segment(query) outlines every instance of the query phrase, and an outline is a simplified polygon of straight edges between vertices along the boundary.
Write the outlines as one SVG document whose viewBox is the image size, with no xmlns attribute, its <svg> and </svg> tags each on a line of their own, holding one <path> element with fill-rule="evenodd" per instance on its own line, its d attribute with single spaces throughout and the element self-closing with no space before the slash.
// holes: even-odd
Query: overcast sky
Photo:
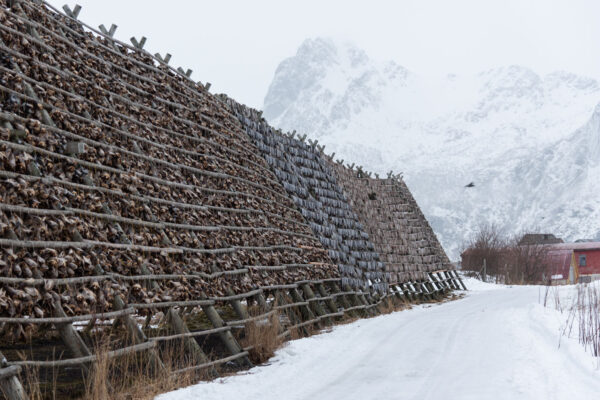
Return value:
<svg viewBox="0 0 600 400">
<path fill-rule="evenodd" d="M 294 55 L 298 46 L 308 37 L 326 36 L 353 41 L 375 59 L 384 60 L 392 59 L 412 71 L 426 75 L 471 73 L 497 66 L 516 64 L 527 66 L 542 74 L 561 69 L 600 79 L 600 0 L 400 0 L 394 1 L 372 0 L 304 0 L 300 1 L 268 0 L 237 1 L 229 0 L 198 1 L 170 0 L 77 0 L 83 7 L 79 18 L 95 27 L 102 23 L 109 27 L 112 22 L 118 25 L 117 38 L 128 42 L 131 35 L 148 37 L 146 48 L 152 52 L 170 52 L 173 56 L 171 65 L 193 69 L 193 79 L 213 83 L 212 92 L 224 92 L 244 103 L 260 108 L 276 68 L 282 59 Z M 50 0 L 51 4 L 61 8 L 65 1 Z"/>
</svg>

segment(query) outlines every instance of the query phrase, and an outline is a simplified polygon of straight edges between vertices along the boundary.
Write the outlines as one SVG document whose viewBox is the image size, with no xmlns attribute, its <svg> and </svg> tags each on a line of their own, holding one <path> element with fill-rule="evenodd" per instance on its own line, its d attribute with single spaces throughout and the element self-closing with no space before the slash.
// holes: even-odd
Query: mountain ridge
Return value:
<svg viewBox="0 0 600 400">
<path fill-rule="evenodd" d="M 598 151 L 600 86 L 594 79 L 560 70 L 542 76 L 527 67 L 512 65 L 496 68 L 469 75 L 448 74 L 442 77 L 424 77 L 392 61 L 372 61 L 365 52 L 350 43 L 317 38 L 305 40 L 295 55 L 283 61 L 278 68 L 265 98 L 264 115 L 274 125 L 285 130 L 296 130 L 318 140 L 341 157 L 375 172 L 403 171 L 406 181 L 450 256 L 456 259 L 462 244 L 481 223 L 494 223 L 510 234 L 536 228 L 554 231 L 568 240 L 587 236 L 600 237 L 600 223 L 585 224 L 586 216 L 598 215 L 600 193 L 594 188 L 600 155 Z M 465 190 L 464 185 L 472 180 L 477 185 Z M 575 190 L 587 196 L 578 196 Z"/>
</svg>

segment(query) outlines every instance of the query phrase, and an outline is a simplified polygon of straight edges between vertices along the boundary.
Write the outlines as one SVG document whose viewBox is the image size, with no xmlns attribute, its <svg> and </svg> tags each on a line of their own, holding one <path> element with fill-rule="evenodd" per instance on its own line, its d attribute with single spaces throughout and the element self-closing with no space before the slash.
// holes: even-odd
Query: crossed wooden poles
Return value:
<svg viewBox="0 0 600 400">
<path fill-rule="evenodd" d="M 98 320 L 110 320 L 124 328 L 129 338 L 128 346 L 107 352 L 107 358 L 121 357 L 128 354 L 143 352 L 157 373 L 165 368 L 159 351 L 161 343 L 177 340 L 182 340 L 188 354 L 192 354 L 195 364 L 175 372 L 207 369 L 216 374 L 215 366 L 228 362 L 236 362 L 240 368 L 252 366 L 248 356 L 250 348 L 242 348 L 232 330 L 273 316 L 285 320 L 278 335 L 286 339 L 295 331 L 307 334 L 311 326 L 318 328 L 332 324 L 345 316 L 364 317 L 378 314 L 382 304 L 432 300 L 439 299 L 449 290 L 466 289 L 455 271 L 437 271 L 429 274 L 429 279 L 390 285 L 389 293 L 381 294 L 353 290 L 338 278 L 315 281 L 304 281 L 291 284 L 260 287 L 246 293 L 236 294 L 230 291 L 227 296 L 211 298 L 204 296 L 196 300 L 141 304 L 127 304 L 117 295 L 113 303 L 113 311 L 99 314 L 67 316 L 59 300 L 54 298 L 52 318 L 0 318 L 0 324 L 37 324 L 52 325 L 71 354 L 71 358 L 49 361 L 8 361 L 0 352 L 0 387 L 9 400 L 28 398 L 18 377 L 22 367 L 51 367 L 80 366 L 84 373 L 89 373 L 90 364 L 98 359 L 84 338 L 83 332 L 93 329 Z M 148 286 L 156 285 L 159 280 L 177 279 L 185 276 L 170 276 L 152 275 L 149 270 L 142 271 L 143 275 L 129 277 L 107 274 L 98 265 L 94 279 L 128 280 L 134 278 L 144 281 Z M 215 334 L 223 344 L 229 355 L 211 361 L 195 339 Z M 71 278 L 51 280 L 36 277 L 32 279 L 5 278 L 3 283 L 23 285 L 43 285 L 50 280 L 57 285 L 75 285 L 88 283 L 90 277 Z M 162 311 L 164 325 L 169 326 L 169 335 L 148 337 L 147 331 L 152 315 Z M 191 331 L 186 323 L 186 317 L 201 313 L 210 321 L 211 329 Z M 34 245 L 15 237 L 0 240 L 0 246 L 25 247 Z M 66 151 L 71 158 L 81 153 L 81 142 L 67 142 Z M 227 305 L 234 310 L 236 320 L 225 321 L 217 309 Z M 103 211 L 118 231 L 123 231 L 108 204 L 103 204 Z M 114 44 L 115 24 L 108 29 L 101 24 L 100 32 Z M 25 93 L 28 97 L 39 100 L 32 85 L 24 80 Z M 57 128 L 47 111 L 42 109 L 42 122 L 50 127 Z M 136 51 L 142 51 L 147 38 L 142 37 L 139 41 L 133 37 L 131 41 Z M 66 15 L 76 20 L 81 8 L 77 6 L 72 10 L 65 5 Z M 250 304 L 256 304 L 261 311 L 260 315 L 250 316 L 247 309 Z M 19 133 L 6 118 L 3 125 L 13 133 L 17 140 Z M 162 64 L 167 64 L 172 56 L 155 54 L 155 58 Z M 74 231 L 71 244 L 83 242 L 81 234 Z M 192 72 L 178 68 L 177 72 L 189 80 Z M 33 165 L 29 171 L 31 176 L 41 176 L 40 170 Z M 40 42 L 44 42 L 32 26 L 29 34 Z M 74 322 L 87 322 L 87 326 L 81 331 L 74 326 Z M 84 182 L 87 186 L 95 186 L 89 175 Z M 137 313 L 143 309 L 147 314 L 145 322 Z M 132 245 L 123 233 L 124 246 Z M 14 10 L 19 11 L 19 1 L 13 1 Z M 18 65 L 14 64 L 12 69 L 21 74 Z M 210 83 L 202 86 L 205 90 L 209 90 Z"/>
<path fill-rule="evenodd" d="M 387 302 L 395 306 L 416 302 L 441 299 L 447 292 L 466 288 L 455 270 L 431 272 L 428 280 L 390 285 L 390 291 L 384 295 L 352 290 L 349 286 L 342 287 L 340 278 L 298 282 L 292 284 L 261 287 L 246 293 L 215 298 L 204 297 L 200 300 L 143 304 L 125 304 L 120 297 L 114 297 L 113 312 L 67 317 L 58 300 L 54 304 L 54 316 L 46 318 L 0 318 L 0 322 L 12 324 L 52 324 L 73 357 L 54 361 L 7 361 L 0 352 L 0 386 L 8 400 L 23 400 L 28 398 L 18 377 L 22 367 L 36 367 L 53 368 L 69 366 L 80 366 L 85 374 L 89 372 L 90 365 L 97 359 L 82 336 L 82 331 L 75 328 L 72 323 L 87 321 L 86 331 L 100 320 L 109 319 L 121 324 L 125 329 L 130 341 L 128 346 L 108 352 L 105 357 L 113 358 L 143 351 L 147 356 L 153 371 L 159 372 L 165 368 L 158 349 L 159 344 L 180 339 L 188 353 L 197 364 L 172 372 L 176 373 L 207 370 L 211 376 L 216 376 L 215 366 L 234 360 L 241 369 L 252 366 L 248 356 L 250 348 L 242 348 L 232 331 L 236 327 L 245 327 L 258 321 L 269 323 L 269 317 L 273 315 L 284 322 L 280 327 L 279 338 L 288 339 L 294 331 L 303 336 L 312 330 L 331 325 L 345 317 L 366 317 L 378 315 Z M 144 323 L 142 317 L 135 317 L 138 310 L 163 311 L 163 320 L 170 333 L 164 336 L 147 337 L 143 328 L 148 326 L 149 320 Z M 216 334 L 230 355 L 211 361 L 195 339 Z M 185 321 L 197 311 L 205 315 L 214 328 L 195 331 L 190 330 Z M 234 311 L 236 319 L 225 321 L 216 308 L 228 304 Z M 254 304 L 262 311 L 259 315 L 249 316 L 248 307 Z M 153 284 L 162 277 L 144 276 L 148 285 Z M 73 282 L 63 279 L 60 284 L 77 284 L 77 278 L 72 278 Z M 31 285 L 39 282 L 28 280 Z M 107 279 L 116 277 L 107 274 Z"/>
</svg>

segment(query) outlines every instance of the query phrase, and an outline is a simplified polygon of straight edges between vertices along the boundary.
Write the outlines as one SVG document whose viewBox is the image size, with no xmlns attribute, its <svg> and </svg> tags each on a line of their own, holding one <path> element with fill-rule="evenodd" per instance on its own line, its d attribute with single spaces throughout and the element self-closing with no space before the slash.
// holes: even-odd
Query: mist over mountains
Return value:
<svg viewBox="0 0 600 400">
<path fill-rule="evenodd" d="M 600 85 L 593 79 L 562 71 L 541 76 L 522 66 L 505 66 L 470 75 L 449 75 L 435 78 L 422 76 L 392 61 L 382 62 L 373 60 L 362 50 L 351 44 L 319 38 L 306 40 L 294 56 L 281 61 L 264 101 L 264 115 L 274 126 L 307 134 L 326 146 L 326 153 L 336 152 L 335 158 L 362 165 L 368 170 L 382 174 L 390 170 L 403 173 L 407 183 L 451 258 L 455 260 L 464 241 L 483 223 L 493 223 L 509 234 L 533 229 L 551 232 L 568 240 L 600 237 Z M 471 182 L 476 186 L 469 188 L 464 186 Z"/>
</svg>

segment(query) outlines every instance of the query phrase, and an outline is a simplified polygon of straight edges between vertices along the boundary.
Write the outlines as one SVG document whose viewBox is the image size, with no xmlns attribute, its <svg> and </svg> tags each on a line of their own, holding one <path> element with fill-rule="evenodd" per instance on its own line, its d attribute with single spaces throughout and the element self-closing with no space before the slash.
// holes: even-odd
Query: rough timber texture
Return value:
<svg viewBox="0 0 600 400">
<path fill-rule="evenodd" d="M 337 264 L 344 281 L 354 287 L 385 291 L 387 287 L 383 274 L 384 266 L 369 237 L 343 193 L 326 160 L 315 146 L 277 132 L 264 121 L 258 112 L 241 105 L 230 99 L 224 98 L 241 120 L 248 134 L 255 142 L 257 146 L 300 209 L 324 247 L 328 249 L 331 259 Z"/>
<path fill-rule="evenodd" d="M 337 179 L 352 207 L 358 216 L 385 265 L 386 281 L 391 284 L 428 279 L 427 272 L 453 269 L 436 236 L 403 180 L 397 176 L 384 179 L 375 179 L 367 176 L 362 171 L 352 170 L 342 165 L 329 160 L 330 167 L 336 172 Z"/>
<path fill-rule="evenodd" d="M 145 52 L 128 48 L 83 30 L 80 24 L 29 0 L 10 8 L 6 0 L 0 2 L 0 317 L 50 317 L 52 301 L 61 300 L 67 315 L 111 311 L 114 296 L 120 296 L 127 304 L 198 299 L 204 291 L 208 296 L 223 296 L 229 287 L 238 294 L 256 287 L 340 276 L 329 256 L 250 139 L 243 132 L 239 121 L 215 98 L 198 85 L 177 74 Z M 192 279 L 163 280 L 154 285 L 116 279 L 68 286 L 52 283 L 29 285 L 22 279 L 91 277 L 100 273 L 133 276 L 143 274 L 179 274 L 198 275 Z"/>
</svg>

